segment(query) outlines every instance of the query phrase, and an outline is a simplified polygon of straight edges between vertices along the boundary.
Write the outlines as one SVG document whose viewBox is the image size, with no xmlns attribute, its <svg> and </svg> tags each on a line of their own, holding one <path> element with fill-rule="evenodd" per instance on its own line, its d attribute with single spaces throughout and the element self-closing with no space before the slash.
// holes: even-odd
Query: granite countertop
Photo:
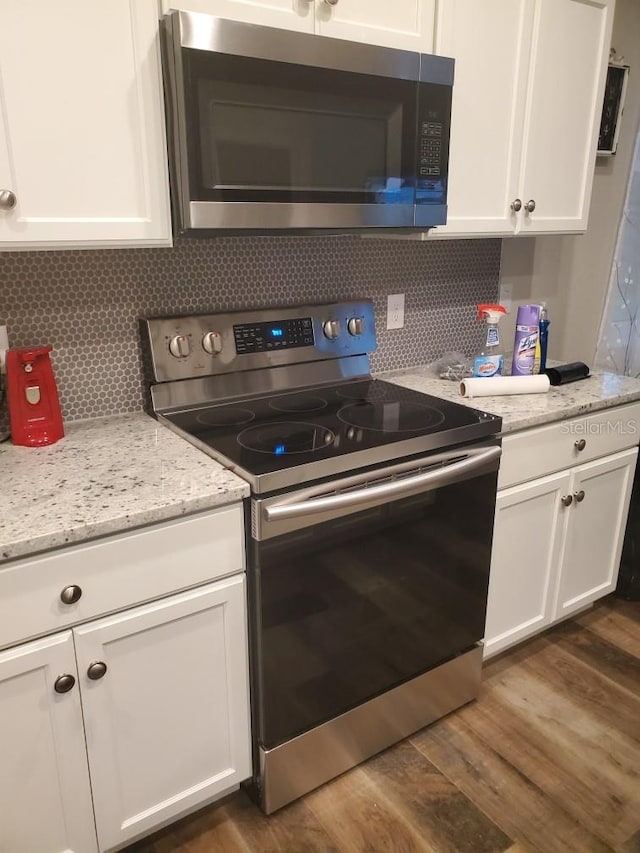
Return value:
<svg viewBox="0 0 640 853">
<path fill-rule="evenodd" d="M 547 393 L 520 395 L 465 398 L 460 395 L 459 383 L 440 379 L 433 375 L 429 367 L 425 366 L 381 374 L 380 378 L 414 390 L 447 399 L 501 417 L 503 421 L 503 434 L 579 416 L 591 412 L 640 400 L 640 380 L 615 374 L 594 372 L 589 378 L 562 386 L 552 387 Z"/>
<path fill-rule="evenodd" d="M 68 424 L 65 438 L 50 447 L 36 449 L 0 444 L 0 563 L 67 545 L 239 501 L 250 493 L 248 484 L 146 414 L 137 413 Z M 384 373 L 379 378 L 425 393 L 447 399 L 502 417 L 504 434 L 640 400 L 640 380 L 608 373 L 594 373 L 589 379 L 552 389 L 546 394 L 464 399 L 460 396 L 458 383 L 437 379 L 426 366 Z"/>
<path fill-rule="evenodd" d="M 238 501 L 249 494 L 248 484 L 146 414 L 136 413 L 67 424 L 65 437 L 54 445 L 36 449 L 0 444 L 0 563 L 66 545 Z"/>
</svg>

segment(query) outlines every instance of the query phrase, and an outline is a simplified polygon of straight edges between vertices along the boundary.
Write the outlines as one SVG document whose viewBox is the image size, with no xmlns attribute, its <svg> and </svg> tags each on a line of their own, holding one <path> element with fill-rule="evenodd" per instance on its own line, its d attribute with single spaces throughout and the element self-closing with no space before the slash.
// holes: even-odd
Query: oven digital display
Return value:
<svg viewBox="0 0 640 853">
<path fill-rule="evenodd" d="M 296 318 L 290 320 L 234 325 L 233 329 L 236 349 L 237 354 L 245 354 L 279 350 L 314 345 L 314 338 L 312 318 Z"/>
</svg>

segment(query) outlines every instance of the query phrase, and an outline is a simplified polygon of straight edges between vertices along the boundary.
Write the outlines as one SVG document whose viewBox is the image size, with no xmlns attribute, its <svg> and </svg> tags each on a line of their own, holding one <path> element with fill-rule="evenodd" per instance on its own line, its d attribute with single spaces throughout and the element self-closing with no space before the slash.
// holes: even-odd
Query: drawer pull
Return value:
<svg viewBox="0 0 640 853">
<path fill-rule="evenodd" d="M 101 661 L 97 661 L 90 664 L 87 670 L 87 675 L 89 679 L 94 680 L 99 680 L 105 675 L 107 671 L 107 664 Z"/>
<path fill-rule="evenodd" d="M 573 496 L 571 495 L 566 495 L 561 498 L 561 501 L 564 507 L 570 507 L 573 501 Z"/>
<path fill-rule="evenodd" d="M 579 503 L 583 501 L 585 497 L 585 493 L 584 490 L 580 490 L 576 492 L 574 492 L 574 497 L 577 503 Z"/>
<path fill-rule="evenodd" d="M 64 588 L 60 594 L 60 599 L 64 604 L 69 605 L 77 602 L 82 597 L 82 589 L 76 585 L 69 585 Z"/>
<path fill-rule="evenodd" d="M 585 449 L 586 445 L 586 441 L 583 437 L 582 439 L 579 439 L 574 442 L 574 446 L 578 452 L 582 451 Z"/>
<path fill-rule="evenodd" d="M 73 675 L 69 674 L 62 674 L 54 681 L 54 689 L 57 693 L 62 694 L 69 692 L 75 686 L 75 679 Z"/>
</svg>

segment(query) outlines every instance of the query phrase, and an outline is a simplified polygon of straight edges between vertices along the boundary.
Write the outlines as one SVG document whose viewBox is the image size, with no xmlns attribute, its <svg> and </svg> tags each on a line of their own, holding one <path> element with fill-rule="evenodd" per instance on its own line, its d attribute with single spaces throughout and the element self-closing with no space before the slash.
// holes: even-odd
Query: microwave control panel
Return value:
<svg viewBox="0 0 640 853">
<path fill-rule="evenodd" d="M 418 175 L 422 178 L 440 178 L 442 174 L 443 134 L 444 130 L 442 121 L 432 119 L 420 121 L 419 144 L 419 154 Z"/>
</svg>

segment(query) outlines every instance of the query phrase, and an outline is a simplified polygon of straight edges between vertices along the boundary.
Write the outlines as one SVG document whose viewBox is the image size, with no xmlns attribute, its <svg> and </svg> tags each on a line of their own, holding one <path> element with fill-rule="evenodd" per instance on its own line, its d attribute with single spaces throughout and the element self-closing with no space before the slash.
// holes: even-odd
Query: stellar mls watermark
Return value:
<svg viewBox="0 0 640 853">
<path fill-rule="evenodd" d="M 570 421 L 562 422 L 561 427 L 561 433 L 566 434 L 583 436 L 606 435 L 637 435 L 640 431 L 640 425 L 637 419 L 629 418 L 619 418 L 615 419 L 609 419 L 603 422 L 585 421 Z"/>
</svg>

